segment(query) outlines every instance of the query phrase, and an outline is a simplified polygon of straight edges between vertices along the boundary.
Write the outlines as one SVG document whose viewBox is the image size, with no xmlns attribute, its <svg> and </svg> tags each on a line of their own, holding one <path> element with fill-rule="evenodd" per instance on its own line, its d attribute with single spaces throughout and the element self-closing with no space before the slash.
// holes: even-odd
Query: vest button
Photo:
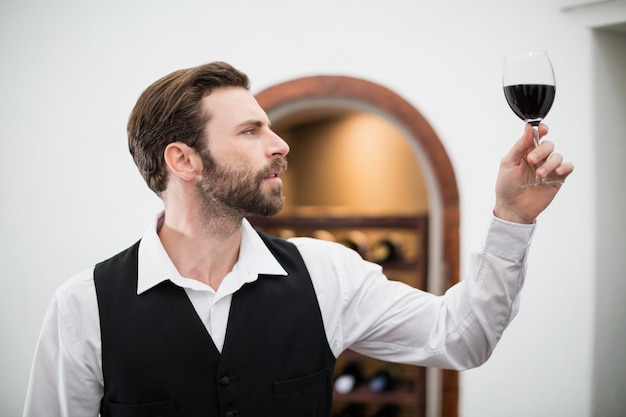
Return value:
<svg viewBox="0 0 626 417">
<path fill-rule="evenodd" d="M 220 378 L 219 383 L 222 387 L 225 387 L 229 385 L 230 383 L 230 381 L 229 377 L 225 376 L 224 376 Z M 226 417 L 232 417 L 232 413 L 229 412 L 229 413 L 226 414 Z M 229 414 L 230 413 L 230 416 Z"/>
</svg>

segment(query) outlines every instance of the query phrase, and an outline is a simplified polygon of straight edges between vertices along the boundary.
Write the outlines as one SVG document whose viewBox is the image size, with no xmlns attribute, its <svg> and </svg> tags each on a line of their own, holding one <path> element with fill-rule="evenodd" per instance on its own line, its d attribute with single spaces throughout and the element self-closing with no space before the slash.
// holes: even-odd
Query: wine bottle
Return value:
<svg viewBox="0 0 626 417">
<path fill-rule="evenodd" d="M 316 239 L 323 240 L 332 241 L 336 241 L 336 239 L 334 235 L 330 232 L 326 230 L 317 230 L 313 232 L 312 237 Z"/>
<path fill-rule="evenodd" d="M 339 393 L 344 394 L 351 392 L 363 379 L 363 375 L 361 367 L 358 362 L 349 362 L 346 366 L 335 380 L 334 386 L 335 390 Z"/>
<path fill-rule="evenodd" d="M 399 417 L 399 407 L 395 405 L 385 405 L 373 415 L 375 416 L 373 417 Z"/>
<path fill-rule="evenodd" d="M 388 368 L 381 368 L 369 379 L 368 383 L 368 387 L 370 391 L 377 393 L 383 392 L 392 389 L 394 384 L 395 380 L 392 370 Z"/>
<path fill-rule="evenodd" d="M 369 260 L 376 263 L 388 262 L 402 258 L 402 246 L 400 238 L 395 234 L 391 234 L 374 242 L 371 247 L 368 253 Z"/>
<path fill-rule="evenodd" d="M 360 231 L 349 231 L 345 236 L 338 239 L 338 242 L 349 248 L 354 250 L 362 256 L 366 255 L 368 248 L 368 239 L 366 234 Z"/>
</svg>

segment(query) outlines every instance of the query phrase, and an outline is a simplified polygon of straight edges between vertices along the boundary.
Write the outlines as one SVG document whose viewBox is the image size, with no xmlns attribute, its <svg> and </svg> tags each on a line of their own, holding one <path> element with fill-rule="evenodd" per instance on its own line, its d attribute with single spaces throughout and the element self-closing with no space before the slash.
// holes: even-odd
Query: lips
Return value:
<svg viewBox="0 0 626 417">
<path fill-rule="evenodd" d="M 278 159 L 273 162 L 269 169 L 269 174 L 264 177 L 266 179 L 279 178 L 282 173 L 287 169 L 287 160 L 285 159 Z"/>
</svg>

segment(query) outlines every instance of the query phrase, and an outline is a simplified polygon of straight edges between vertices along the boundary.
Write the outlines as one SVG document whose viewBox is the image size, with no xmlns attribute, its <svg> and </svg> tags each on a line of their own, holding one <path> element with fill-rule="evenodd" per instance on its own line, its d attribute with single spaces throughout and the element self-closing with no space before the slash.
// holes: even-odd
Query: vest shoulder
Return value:
<svg viewBox="0 0 626 417">
<path fill-rule="evenodd" d="M 95 265 L 95 274 L 97 275 L 100 270 L 112 267 L 132 261 L 134 259 L 136 264 L 136 260 L 140 241 L 138 241 L 128 248 L 100 262 Z"/>
</svg>

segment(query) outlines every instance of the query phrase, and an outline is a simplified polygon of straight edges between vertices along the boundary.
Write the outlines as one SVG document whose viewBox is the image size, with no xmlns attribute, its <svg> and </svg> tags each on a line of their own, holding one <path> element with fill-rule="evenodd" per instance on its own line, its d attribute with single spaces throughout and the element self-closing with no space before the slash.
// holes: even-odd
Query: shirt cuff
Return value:
<svg viewBox="0 0 626 417">
<path fill-rule="evenodd" d="M 530 224 L 524 224 L 509 222 L 492 215 L 491 221 L 483 247 L 484 252 L 515 262 L 522 262 L 524 261 L 535 230 L 536 223 Z"/>
</svg>

